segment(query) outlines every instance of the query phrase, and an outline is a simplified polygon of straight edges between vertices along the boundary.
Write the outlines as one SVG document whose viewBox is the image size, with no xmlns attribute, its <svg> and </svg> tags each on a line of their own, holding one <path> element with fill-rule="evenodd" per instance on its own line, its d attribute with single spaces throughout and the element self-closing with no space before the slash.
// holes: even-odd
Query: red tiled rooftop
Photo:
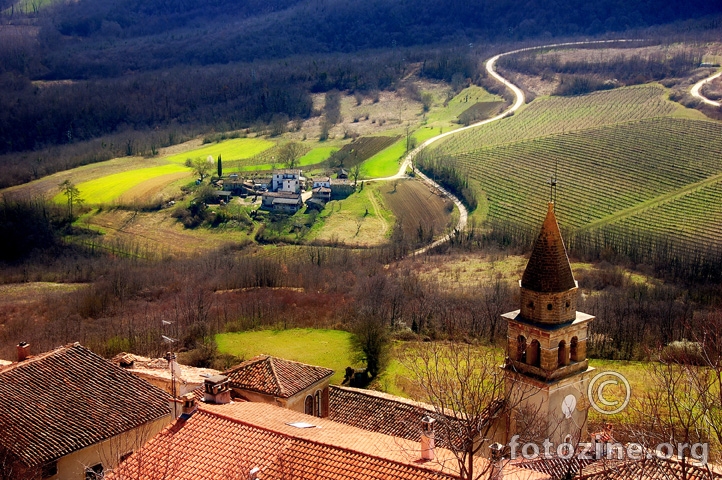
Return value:
<svg viewBox="0 0 722 480">
<path fill-rule="evenodd" d="M 168 394 L 76 343 L 0 368 L 0 428 L 4 432 L 1 441 L 28 466 L 40 465 L 170 414 Z"/>
<path fill-rule="evenodd" d="M 648 480 L 667 480 L 674 479 L 697 480 L 709 480 L 722 479 L 722 475 L 712 464 L 702 465 L 696 465 L 688 462 L 684 464 L 675 458 L 671 459 L 664 459 L 652 454 L 651 458 L 637 461 L 600 460 L 582 469 L 580 473 L 573 478 L 577 480 L 608 480 L 625 479 Z"/>
<path fill-rule="evenodd" d="M 198 411 L 187 421 L 179 421 L 162 432 L 105 478 L 109 480 L 150 480 L 158 478 L 172 478 L 176 480 L 208 480 L 222 478 L 245 478 L 252 468 L 260 468 L 260 479 L 300 479 L 319 480 L 352 479 L 365 480 L 374 479 L 403 480 L 446 479 L 457 478 L 458 463 L 450 452 L 437 447 L 438 460 L 421 463 L 419 443 L 364 430 L 263 403 L 242 402 L 224 405 L 200 404 Z M 504 480 L 547 480 L 545 475 L 508 465 L 505 469 Z M 304 422 L 314 425 L 314 428 L 298 428 L 288 424 L 292 422 Z M 488 462 L 480 458 L 475 460 L 476 469 L 487 467 Z"/>
<path fill-rule="evenodd" d="M 439 472 L 420 468 L 412 464 L 396 462 L 277 431 L 247 424 L 238 419 L 221 414 L 218 410 L 209 411 L 204 407 L 186 421 L 180 421 L 162 432 L 105 478 L 109 480 L 149 480 L 159 478 L 171 478 L 175 480 L 215 480 L 223 478 L 248 478 L 248 472 L 254 468 L 260 468 L 260 479 L 377 479 L 422 480 L 427 479 L 442 480 L 454 478 Z M 242 404 L 243 405 L 261 405 L 262 409 L 287 410 L 263 404 Z M 315 421 L 319 419 L 300 414 L 295 419 Z M 314 429 L 297 429 L 285 426 L 300 431 L 314 430 L 319 431 L 324 427 Z"/>
<path fill-rule="evenodd" d="M 419 442 L 361 429 L 322 418 L 310 416 L 286 409 L 263 403 L 244 402 L 225 405 L 216 405 L 204 404 L 201 408 L 205 411 L 216 413 L 252 426 L 292 437 L 378 459 L 415 468 L 417 472 L 432 471 L 445 476 L 439 477 L 420 476 L 418 472 L 416 477 L 397 476 L 335 477 L 309 477 L 314 478 L 429 478 L 456 478 L 458 470 L 458 461 L 451 451 L 441 448 L 436 448 L 436 459 L 428 462 L 420 462 L 421 451 Z M 504 475 L 504 479 L 546 479 L 548 476 L 509 465 Z M 488 461 L 483 458 L 475 458 L 475 467 L 479 472 L 488 467 Z M 316 428 L 299 429 L 288 424 L 299 421 L 314 424 Z"/>
<path fill-rule="evenodd" d="M 329 394 L 329 419 L 338 422 L 354 426 L 363 429 L 419 442 L 421 435 L 421 419 L 425 416 L 430 416 L 437 419 L 443 418 L 441 414 L 431 405 L 418 402 L 376 391 L 346 387 L 331 386 Z M 459 428 L 454 428 L 456 422 L 453 416 L 447 415 L 444 422 L 437 422 L 436 443 L 441 446 L 448 446 L 447 436 L 455 439 L 457 445 L 459 440 L 458 434 Z M 496 401 L 489 411 L 495 414 L 502 405 Z"/>
<path fill-rule="evenodd" d="M 325 368 L 282 359 L 265 355 L 259 355 L 228 370 L 224 375 L 228 376 L 232 387 L 257 392 L 282 398 L 288 398 L 309 387 L 319 381 L 333 375 L 333 370 Z"/>
</svg>

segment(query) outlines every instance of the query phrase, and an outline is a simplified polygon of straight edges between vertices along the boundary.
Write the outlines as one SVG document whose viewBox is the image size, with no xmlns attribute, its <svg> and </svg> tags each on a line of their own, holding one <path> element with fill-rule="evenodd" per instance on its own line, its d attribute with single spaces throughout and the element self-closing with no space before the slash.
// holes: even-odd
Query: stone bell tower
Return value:
<svg viewBox="0 0 722 480">
<path fill-rule="evenodd" d="M 590 377 L 586 349 L 590 323 L 594 317 L 577 311 L 578 289 L 554 212 L 554 202 L 549 202 L 547 214 L 520 283 L 520 309 L 501 315 L 508 323 L 507 359 L 504 368 L 507 393 L 512 407 L 509 436 L 517 434 L 529 440 L 542 440 L 547 438 L 556 445 L 569 441 L 575 443 L 586 438 L 586 424 L 588 407 L 587 390 Z"/>
</svg>

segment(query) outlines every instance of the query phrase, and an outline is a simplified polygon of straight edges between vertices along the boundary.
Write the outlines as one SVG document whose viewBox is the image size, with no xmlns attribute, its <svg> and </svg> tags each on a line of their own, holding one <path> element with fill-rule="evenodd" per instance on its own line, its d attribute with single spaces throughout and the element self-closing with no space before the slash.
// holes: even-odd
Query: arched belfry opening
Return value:
<svg viewBox="0 0 722 480">
<path fill-rule="evenodd" d="M 540 367 L 541 355 L 541 346 L 538 340 L 534 339 L 531 343 L 528 350 L 528 364 L 534 367 Z"/>
<path fill-rule="evenodd" d="M 522 335 L 517 336 L 517 351 L 516 358 L 519 362 L 523 363 L 527 363 L 527 349 L 526 338 Z"/>
<path fill-rule="evenodd" d="M 575 336 L 571 338 L 570 343 L 570 360 L 573 362 L 577 362 L 579 361 L 578 356 L 578 337 Z"/>
<path fill-rule="evenodd" d="M 568 363 L 568 354 L 566 342 L 563 340 L 558 343 L 558 367 L 560 368 L 566 366 Z"/>
<path fill-rule="evenodd" d="M 541 414 L 547 415 L 547 425 L 553 425 L 558 432 L 578 428 L 585 429 L 587 409 L 578 408 L 571 412 L 562 413 L 561 402 L 572 394 L 576 399 L 576 405 L 585 405 L 584 398 L 590 370 L 586 356 L 586 343 L 589 332 L 589 325 L 594 317 L 577 311 L 578 288 L 556 218 L 554 205 L 551 201 L 520 283 L 520 309 L 503 315 L 508 327 L 509 358 L 506 364 L 507 389 L 520 388 L 523 384 L 539 390 L 527 400 L 529 408 L 538 409 L 541 404 Z M 562 438 L 550 430 L 549 437 L 561 442 Z M 522 432 L 510 431 L 510 436 Z M 585 431 L 579 437 L 584 439 Z"/>
</svg>

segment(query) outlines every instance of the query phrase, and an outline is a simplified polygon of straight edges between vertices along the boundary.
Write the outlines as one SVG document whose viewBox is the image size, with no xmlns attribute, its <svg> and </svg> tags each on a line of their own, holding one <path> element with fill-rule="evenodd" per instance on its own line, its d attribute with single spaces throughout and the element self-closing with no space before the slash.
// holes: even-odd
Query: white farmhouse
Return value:
<svg viewBox="0 0 722 480">
<path fill-rule="evenodd" d="M 273 175 L 271 191 L 276 192 L 281 192 L 300 193 L 301 187 L 305 182 L 305 179 L 302 175 L 302 170 L 283 170 L 274 172 Z"/>
</svg>

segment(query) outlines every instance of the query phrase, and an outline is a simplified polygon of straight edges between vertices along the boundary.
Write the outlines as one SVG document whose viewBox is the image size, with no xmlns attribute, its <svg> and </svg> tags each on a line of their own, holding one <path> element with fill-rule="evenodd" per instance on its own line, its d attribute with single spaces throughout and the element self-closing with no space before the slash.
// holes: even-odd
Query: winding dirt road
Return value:
<svg viewBox="0 0 722 480">
<path fill-rule="evenodd" d="M 644 41 L 644 39 L 622 39 L 616 40 L 570 42 L 538 46 L 519 49 L 499 54 L 486 61 L 486 69 L 488 74 L 511 90 L 515 96 L 515 100 L 512 106 L 495 117 L 464 127 L 444 133 L 427 140 L 409 152 L 404 158 L 397 174 L 390 177 L 368 179 L 364 181 L 376 181 L 393 180 L 407 177 L 406 172 L 411 166 L 414 159 L 421 151 L 430 145 L 446 137 L 499 120 L 518 110 L 525 102 L 525 96 L 522 90 L 496 72 L 495 65 L 500 57 L 512 54 L 540 49 L 600 44 L 630 43 Z M 416 169 L 415 173 L 423 182 L 440 191 L 455 203 L 459 210 L 460 216 L 454 231 L 460 231 L 466 228 L 468 220 L 468 211 L 459 198 Z M 424 247 L 414 251 L 412 255 L 422 254 L 435 247 L 449 241 L 454 233 L 452 232 Z M 706 79 L 711 81 L 713 77 Z"/>
<path fill-rule="evenodd" d="M 701 88 L 707 83 L 710 82 L 719 77 L 722 76 L 722 69 L 720 71 L 696 83 L 692 88 L 690 92 L 692 96 L 697 98 L 706 104 L 718 107 L 722 105 L 720 102 L 711 100 L 707 98 L 700 93 Z"/>
</svg>

